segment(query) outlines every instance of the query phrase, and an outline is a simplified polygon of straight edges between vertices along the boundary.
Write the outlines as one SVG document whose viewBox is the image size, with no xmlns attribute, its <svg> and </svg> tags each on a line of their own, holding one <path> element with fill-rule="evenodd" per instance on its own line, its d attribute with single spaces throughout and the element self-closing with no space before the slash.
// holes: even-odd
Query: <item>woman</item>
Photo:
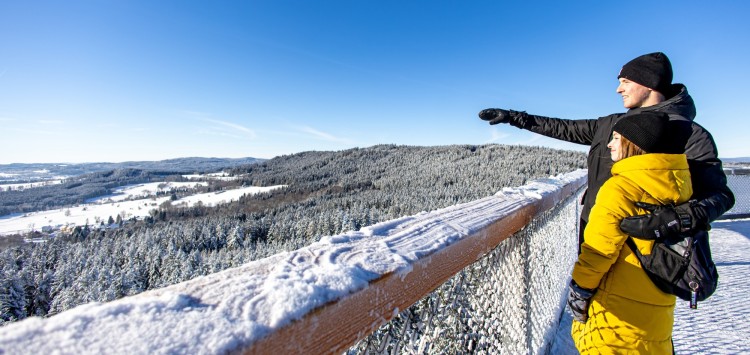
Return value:
<svg viewBox="0 0 750 355">
<path fill-rule="evenodd" d="M 643 271 L 637 258 L 625 244 L 627 237 L 618 227 L 622 218 L 648 213 L 633 204 L 638 201 L 654 204 L 679 204 L 688 201 L 693 192 L 685 154 L 667 154 L 666 137 L 669 118 L 666 114 L 651 112 L 625 116 L 613 126 L 612 139 L 608 145 L 614 165 L 611 170 L 612 176 L 599 191 L 584 233 L 584 243 L 573 271 L 568 302 L 575 317 L 572 328 L 572 336 L 580 353 L 622 353 L 673 354 L 671 338 L 676 297 L 659 290 Z M 634 239 L 641 253 L 650 255 L 654 241 Z"/>
</svg>

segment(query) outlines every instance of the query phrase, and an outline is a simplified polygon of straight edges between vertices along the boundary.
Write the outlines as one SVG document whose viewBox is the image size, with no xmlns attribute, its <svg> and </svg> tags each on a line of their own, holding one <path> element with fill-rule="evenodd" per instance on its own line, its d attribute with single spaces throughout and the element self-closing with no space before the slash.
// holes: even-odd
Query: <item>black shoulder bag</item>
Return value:
<svg viewBox="0 0 750 355">
<path fill-rule="evenodd" d="M 643 269 L 649 277 L 659 289 L 666 293 L 672 294 L 684 300 L 690 301 L 690 308 L 697 309 L 697 302 L 707 299 L 716 289 L 718 281 L 718 274 L 716 266 L 712 259 L 709 244 L 708 233 L 704 229 L 681 233 L 676 237 L 667 239 L 656 239 L 651 254 L 643 255 L 638 249 L 632 237 L 628 237 L 626 242 L 641 263 Z"/>
</svg>

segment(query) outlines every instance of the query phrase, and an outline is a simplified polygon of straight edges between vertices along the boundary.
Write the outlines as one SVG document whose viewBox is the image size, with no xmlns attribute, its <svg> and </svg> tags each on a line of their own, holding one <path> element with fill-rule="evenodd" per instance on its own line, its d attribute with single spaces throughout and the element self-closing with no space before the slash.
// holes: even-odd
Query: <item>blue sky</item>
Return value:
<svg viewBox="0 0 750 355">
<path fill-rule="evenodd" d="M 745 88 L 750 81 L 750 20 L 750 3 L 743 1 L 628 1 L 532 1 L 515 3 L 496 1 L 82 1 L 20 1 L 0 0 L 0 163 L 127 161 L 189 157 L 270 157 L 310 150 L 338 150 L 382 144 L 433 145 L 497 143 L 535 145 L 584 150 L 588 147 L 555 141 L 505 125 L 491 126 L 477 118 L 477 111 L 489 107 L 513 108 L 535 114 L 574 119 L 593 118 L 624 110 L 616 89 L 618 69 L 634 56 L 661 50 L 672 59 L 676 81 L 686 84 L 698 107 L 697 121 L 713 134 L 722 157 L 750 156 L 747 117 L 750 107 Z"/>
</svg>

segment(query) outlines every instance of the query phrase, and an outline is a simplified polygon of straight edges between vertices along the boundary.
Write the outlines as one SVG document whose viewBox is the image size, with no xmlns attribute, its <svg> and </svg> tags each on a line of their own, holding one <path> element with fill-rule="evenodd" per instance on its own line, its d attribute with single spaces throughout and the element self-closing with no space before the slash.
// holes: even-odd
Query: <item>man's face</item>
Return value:
<svg viewBox="0 0 750 355">
<path fill-rule="evenodd" d="M 642 85 L 624 78 L 619 78 L 620 83 L 617 88 L 617 93 L 622 95 L 624 107 L 629 109 L 643 107 L 649 97 L 652 90 Z"/>
</svg>

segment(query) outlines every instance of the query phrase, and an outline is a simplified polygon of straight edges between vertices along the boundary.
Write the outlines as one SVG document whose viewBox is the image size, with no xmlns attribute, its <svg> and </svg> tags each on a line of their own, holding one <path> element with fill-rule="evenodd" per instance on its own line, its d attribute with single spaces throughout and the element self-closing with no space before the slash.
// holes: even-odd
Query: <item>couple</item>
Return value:
<svg viewBox="0 0 750 355">
<path fill-rule="evenodd" d="M 647 276 L 630 248 L 623 247 L 628 235 L 650 239 L 634 239 L 639 250 L 644 254 L 650 254 L 656 235 L 666 236 L 693 229 L 709 229 L 709 224 L 734 205 L 734 197 L 727 185 L 713 138 L 704 128 L 692 121 L 696 113 L 693 101 L 683 84 L 672 84 L 672 66 L 666 55 L 658 52 L 637 57 L 624 65 L 618 76 L 617 93 L 621 94 L 627 112 L 588 120 L 568 120 L 531 115 L 524 112 L 499 109 L 485 109 L 478 116 L 492 124 L 505 123 L 554 138 L 591 146 L 588 157 L 588 191 L 584 194 L 579 239 L 579 256 L 573 270 L 568 299 L 574 318 L 572 336 L 580 353 L 642 353 L 673 354 L 672 333 L 674 310 L 676 298 L 659 290 Z"/>
</svg>

